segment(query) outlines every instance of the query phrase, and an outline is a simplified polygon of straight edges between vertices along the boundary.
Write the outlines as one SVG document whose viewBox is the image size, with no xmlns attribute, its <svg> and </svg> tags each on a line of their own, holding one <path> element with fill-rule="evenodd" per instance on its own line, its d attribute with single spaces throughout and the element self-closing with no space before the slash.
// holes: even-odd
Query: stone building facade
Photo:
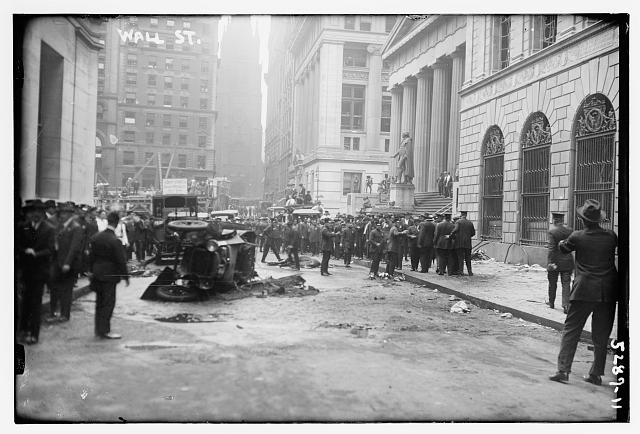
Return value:
<svg viewBox="0 0 640 434">
<path fill-rule="evenodd" d="M 390 104 L 390 95 L 387 91 L 388 74 L 382 60 L 381 50 L 388 33 L 395 22 L 396 16 L 326 16 L 298 17 L 289 50 L 294 62 L 294 106 L 292 164 L 292 174 L 289 178 L 289 184 L 303 184 L 315 200 L 319 199 L 327 210 L 346 212 L 348 193 L 364 193 L 367 175 L 374 180 L 374 186 L 388 171 Z"/>
<path fill-rule="evenodd" d="M 160 187 L 162 178 L 184 178 L 202 181 L 215 176 L 214 145 L 218 56 L 218 17 L 174 16 L 130 16 L 109 19 L 101 36 L 106 46 L 99 54 L 97 67 L 98 85 L 97 122 L 96 139 L 96 182 L 107 182 L 112 187 L 122 187 L 128 178 L 137 178 L 141 187 Z"/>
<path fill-rule="evenodd" d="M 217 175 L 228 178 L 231 182 L 231 196 L 255 199 L 261 198 L 263 189 L 262 134 L 261 114 L 262 100 L 261 86 L 262 78 L 262 70 L 259 55 L 259 39 L 252 29 L 249 16 L 235 16 L 230 19 L 221 41 L 220 65 L 217 92 L 217 101 L 218 114 L 216 134 L 216 143 Z"/>
<path fill-rule="evenodd" d="M 92 203 L 93 195 L 95 126 L 97 90 L 97 52 L 102 47 L 99 37 L 102 22 L 95 20 L 58 16 L 37 18 L 19 17 L 14 21 L 18 48 L 21 41 L 22 52 L 16 54 L 21 58 L 22 76 L 16 76 L 16 117 L 22 121 L 16 127 L 17 143 L 18 147 L 16 157 L 19 187 L 16 191 L 23 200 L 32 198 L 51 199 L 62 201 L 72 200 L 78 203 Z"/>
</svg>

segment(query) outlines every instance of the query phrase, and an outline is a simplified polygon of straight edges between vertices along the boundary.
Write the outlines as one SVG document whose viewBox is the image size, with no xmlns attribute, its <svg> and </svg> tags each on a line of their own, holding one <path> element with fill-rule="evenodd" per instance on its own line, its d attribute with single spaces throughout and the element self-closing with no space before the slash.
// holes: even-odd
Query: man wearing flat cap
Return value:
<svg viewBox="0 0 640 434">
<path fill-rule="evenodd" d="M 576 273 L 570 297 L 568 313 L 564 325 L 558 361 L 558 371 L 550 379 L 554 381 L 567 382 L 578 342 L 586 320 L 592 314 L 592 338 L 594 350 L 594 360 L 588 375 L 582 377 L 586 381 L 599 386 L 602 382 L 601 377 L 604 373 L 607 351 L 607 343 L 614 323 L 616 301 L 618 297 L 618 275 L 615 263 L 615 255 L 617 244 L 616 232 L 602 228 L 599 223 L 607 217 L 597 200 L 588 199 L 576 212 L 586 226 L 583 230 L 575 231 L 566 239 L 558 243 L 560 251 L 566 253 L 575 252 L 575 267 Z"/>
<path fill-rule="evenodd" d="M 41 322 L 40 313 L 42 309 L 42 300 L 44 285 L 49 280 L 50 262 L 54 252 L 55 244 L 55 231 L 51 225 L 46 222 L 46 216 L 44 206 L 39 199 L 28 201 L 23 210 L 26 216 L 26 223 L 18 233 L 17 245 L 19 246 L 19 261 L 24 291 L 20 303 L 20 331 L 23 335 L 23 341 L 28 344 L 34 344 L 38 342 Z"/>
</svg>

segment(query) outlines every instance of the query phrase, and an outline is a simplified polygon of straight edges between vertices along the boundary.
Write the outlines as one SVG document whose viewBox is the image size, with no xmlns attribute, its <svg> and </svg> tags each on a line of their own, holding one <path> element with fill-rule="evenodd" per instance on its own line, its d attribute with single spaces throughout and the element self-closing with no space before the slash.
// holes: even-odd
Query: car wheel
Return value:
<svg viewBox="0 0 640 434">
<path fill-rule="evenodd" d="M 178 285 L 168 285 L 166 286 L 159 286 L 156 291 L 156 294 L 158 298 L 165 301 L 178 302 L 186 302 L 199 300 L 198 299 L 199 294 L 197 289 Z"/>
</svg>

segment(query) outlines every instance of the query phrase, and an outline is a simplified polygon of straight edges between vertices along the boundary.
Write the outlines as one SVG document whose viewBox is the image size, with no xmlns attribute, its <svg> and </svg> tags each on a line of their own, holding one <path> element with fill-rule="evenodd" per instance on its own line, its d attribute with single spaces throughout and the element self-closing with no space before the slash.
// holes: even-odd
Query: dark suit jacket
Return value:
<svg viewBox="0 0 640 434">
<path fill-rule="evenodd" d="M 462 248 L 467 249 L 472 249 L 472 238 L 476 233 L 473 223 L 465 218 L 461 218 L 455 225 L 451 235 L 454 237 L 453 246 L 456 249 Z"/>
<path fill-rule="evenodd" d="M 434 242 L 435 248 L 440 249 L 453 249 L 453 245 L 450 239 L 445 238 L 445 235 L 450 235 L 454 228 L 454 223 L 445 220 L 437 224 L 434 238 Z"/>
<path fill-rule="evenodd" d="M 418 247 L 425 249 L 429 249 L 433 248 L 434 244 L 434 238 L 436 227 L 434 223 L 430 221 L 426 221 L 421 223 L 419 228 L 418 243 Z"/>
<path fill-rule="evenodd" d="M 80 225 L 75 221 L 71 221 L 65 228 L 61 223 L 56 238 L 57 247 L 56 256 L 56 263 L 58 267 L 62 267 L 64 265 L 70 265 L 72 273 L 80 270 L 81 266 L 81 255 L 83 247 L 83 242 L 84 232 Z"/>
<path fill-rule="evenodd" d="M 409 247 L 417 247 L 417 244 L 419 232 L 418 228 L 414 225 L 408 227 L 408 232 L 406 238 L 407 238 Z"/>
<path fill-rule="evenodd" d="M 102 282 L 119 282 L 121 278 L 128 279 L 128 272 L 126 262 L 125 254 L 121 243 L 109 227 L 103 231 L 96 234 L 92 237 L 90 245 L 90 264 L 94 280 Z"/>
<path fill-rule="evenodd" d="M 23 277 L 28 280 L 35 281 L 47 281 L 50 276 L 50 262 L 53 256 L 55 245 L 55 231 L 51 225 L 46 221 L 41 221 L 37 229 L 34 229 L 30 223 L 20 229 L 18 243 L 20 251 L 20 264 L 22 268 Z M 35 250 L 35 256 L 27 255 L 23 252 L 29 248 Z"/>
<path fill-rule="evenodd" d="M 599 228 L 575 231 L 565 240 L 558 243 L 561 251 L 567 253 L 575 251 L 576 272 L 569 300 L 575 300 L 597 302 L 615 302 L 617 298 L 618 286 L 617 271 L 615 265 L 615 252 L 617 244 L 617 235 L 612 231 Z"/>
<path fill-rule="evenodd" d="M 574 261 L 572 253 L 564 253 L 559 250 L 558 243 L 563 240 L 568 238 L 572 231 L 567 226 L 554 226 L 556 225 L 550 227 L 548 234 L 548 242 L 547 246 L 548 252 L 548 263 L 555 263 L 558 267 L 558 271 L 572 271 L 574 268 Z"/>
<path fill-rule="evenodd" d="M 333 251 L 334 243 L 334 237 L 338 236 L 340 234 L 338 233 L 332 232 L 328 227 L 324 227 L 322 230 L 322 251 Z"/>
</svg>

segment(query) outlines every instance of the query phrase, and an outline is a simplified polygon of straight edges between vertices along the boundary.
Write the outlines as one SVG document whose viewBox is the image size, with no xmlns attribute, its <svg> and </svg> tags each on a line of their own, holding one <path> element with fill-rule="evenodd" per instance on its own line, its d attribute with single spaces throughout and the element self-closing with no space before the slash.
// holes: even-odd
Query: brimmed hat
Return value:
<svg viewBox="0 0 640 434">
<path fill-rule="evenodd" d="M 44 211 L 44 206 L 43 202 L 39 199 L 33 199 L 31 200 L 26 200 L 23 209 L 25 211 L 40 210 Z"/>
<path fill-rule="evenodd" d="M 75 211 L 75 203 L 70 201 L 66 202 L 60 203 L 58 203 L 57 212 L 60 213 L 65 212 L 69 212 L 74 213 Z"/>
<path fill-rule="evenodd" d="M 52 208 L 56 208 L 56 204 L 55 200 L 51 200 L 51 199 L 44 202 L 44 207 L 45 209 Z"/>
<path fill-rule="evenodd" d="M 578 215 L 583 219 L 590 222 L 596 223 L 600 222 L 606 218 L 606 212 L 601 209 L 601 206 L 599 201 L 592 199 L 587 199 L 582 207 L 578 207 L 577 210 Z"/>
</svg>

